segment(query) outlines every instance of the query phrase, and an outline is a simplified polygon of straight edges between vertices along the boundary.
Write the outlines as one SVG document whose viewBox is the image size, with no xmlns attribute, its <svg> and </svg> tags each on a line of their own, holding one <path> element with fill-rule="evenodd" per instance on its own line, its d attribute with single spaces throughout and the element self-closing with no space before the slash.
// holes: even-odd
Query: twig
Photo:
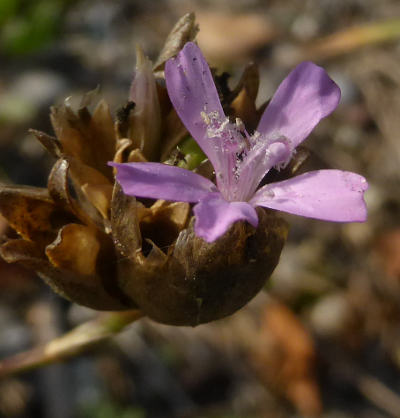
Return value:
<svg viewBox="0 0 400 418">
<path fill-rule="evenodd" d="M 34 369 L 43 366 L 64 361 L 79 354 L 100 342 L 105 340 L 119 333 L 128 325 L 134 322 L 144 315 L 139 311 L 135 310 L 133 311 L 102 313 L 95 319 L 87 322 L 75 328 L 64 335 L 51 341 L 46 344 L 8 358 L 0 362 L 0 378 L 4 378 L 22 372 Z"/>
<path fill-rule="evenodd" d="M 364 46 L 368 46 L 396 40 L 400 38 L 400 19 L 395 19 L 361 25 L 340 31 L 305 46 L 304 53 L 310 59 L 325 59 L 334 57 L 357 50 Z"/>
<path fill-rule="evenodd" d="M 370 403 L 386 413 L 389 417 L 398 418 L 400 409 L 400 398 L 398 394 L 391 389 L 383 382 L 368 373 L 364 372 L 360 367 L 351 360 L 347 358 L 343 351 L 337 351 L 324 345 L 323 349 L 320 351 L 326 360 L 335 358 L 335 365 L 332 371 L 336 376 L 340 377 L 341 381 L 347 382 L 354 386 Z"/>
<path fill-rule="evenodd" d="M 375 378 L 371 376 L 363 375 L 357 378 L 357 385 L 360 392 L 368 399 L 374 404 L 384 411 L 389 415 L 395 418 L 399 416 L 400 412 L 400 399 L 398 395 L 380 381 Z"/>
</svg>

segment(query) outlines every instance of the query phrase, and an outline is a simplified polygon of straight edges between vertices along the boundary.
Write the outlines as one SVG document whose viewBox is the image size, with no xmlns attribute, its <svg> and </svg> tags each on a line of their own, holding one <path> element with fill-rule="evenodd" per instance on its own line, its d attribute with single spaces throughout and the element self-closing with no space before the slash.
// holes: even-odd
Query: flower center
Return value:
<svg viewBox="0 0 400 418">
<path fill-rule="evenodd" d="M 222 118 L 218 111 L 207 113 L 203 111 L 200 115 L 207 126 L 207 136 L 211 139 L 218 139 L 222 140 L 222 146 L 225 152 L 234 153 L 241 153 L 248 144 L 246 141 L 246 135 L 242 133 L 245 131 L 243 122 L 237 117 L 235 124 L 231 122 L 228 117 Z"/>
<path fill-rule="evenodd" d="M 222 195 L 229 201 L 247 201 L 252 197 L 265 174 L 273 167 L 279 170 L 285 167 L 291 159 L 294 151 L 292 143 L 289 139 L 277 133 L 267 138 L 256 131 L 251 137 L 246 130 L 242 121 L 237 118 L 234 124 L 227 117 L 223 117 L 216 111 L 207 113 L 203 111 L 200 115 L 207 127 L 206 131 L 207 137 L 216 142 L 215 148 L 218 158 L 219 167 L 214 167 L 216 174 L 217 185 Z"/>
</svg>

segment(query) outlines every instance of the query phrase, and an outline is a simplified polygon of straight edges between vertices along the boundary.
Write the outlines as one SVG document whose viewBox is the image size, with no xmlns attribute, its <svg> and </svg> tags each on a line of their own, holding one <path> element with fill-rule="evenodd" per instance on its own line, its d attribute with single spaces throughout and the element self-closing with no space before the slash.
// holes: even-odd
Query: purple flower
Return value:
<svg viewBox="0 0 400 418">
<path fill-rule="evenodd" d="M 159 163 L 142 163 L 110 164 L 118 169 L 117 179 L 126 194 L 140 197 L 197 203 L 194 207 L 196 234 L 208 242 L 218 239 L 236 221 L 246 221 L 257 228 L 258 218 L 255 207 L 260 206 L 312 218 L 338 222 L 362 222 L 366 220 L 366 207 L 362 195 L 368 186 L 366 180 L 358 174 L 337 170 L 321 170 L 309 172 L 287 180 L 268 184 L 257 190 L 260 182 L 270 169 L 284 167 L 290 160 L 297 146 L 307 137 L 315 126 L 335 109 L 340 99 L 340 90 L 323 69 L 310 62 L 300 63 L 280 85 L 264 113 L 254 134 L 250 136 L 239 119 L 233 124 L 224 113 L 209 67 L 199 48 L 193 43 L 187 43 L 178 56 L 166 62 L 165 75 L 169 96 L 181 120 L 207 156 L 215 169 L 216 185 L 208 179 L 188 170 Z"/>
</svg>

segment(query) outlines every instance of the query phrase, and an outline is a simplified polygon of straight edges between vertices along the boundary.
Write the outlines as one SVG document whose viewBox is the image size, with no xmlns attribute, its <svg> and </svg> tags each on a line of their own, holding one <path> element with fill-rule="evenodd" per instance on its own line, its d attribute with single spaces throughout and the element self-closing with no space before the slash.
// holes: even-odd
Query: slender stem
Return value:
<svg viewBox="0 0 400 418">
<path fill-rule="evenodd" d="M 36 347 L 32 349 L 7 358 L 0 362 L 0 378 L 6 377 L 43 366 L 64 361 L 81 353 L 98 343 L 107 339 L 121 332 L 125 327 L 139 319 L 144 315 L 137 310 L 123 312 L 114 312 L 102 313 L 95 319 L 78 326 L 62 336 L 55 339 L 42 346 Z"/>
<path fill-rule="evenodd" d="M 337 32 L 319 40 L 305 47 L 305 55 L 310 59 L 324 59 L 334 57 L 342 54 L 349 53 L 364 46 L 382 43 L 396 40 L 400 38 L 400 19 L 396 19 L 356 26 Z"/>
<path fill-rule="evenodd" d="M 358 378 L 358 388 L 362 394 L 374 404 L 384 411 L 390 416 L 395 417 L 399 417 L 400 405 L 400 399 L 398 395 L 383 383 L 375 378 L 367 375 L 363 375 Z"/>
</svg>

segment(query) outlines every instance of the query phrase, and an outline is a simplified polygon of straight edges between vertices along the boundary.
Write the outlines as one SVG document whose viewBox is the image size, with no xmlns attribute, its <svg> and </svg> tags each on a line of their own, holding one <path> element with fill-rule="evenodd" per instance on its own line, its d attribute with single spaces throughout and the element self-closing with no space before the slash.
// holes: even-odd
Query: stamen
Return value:
<svg viewBox="0 0 400 418">
<path fill-rule="evenodd" d="M 206 112 L 206 108 L 201 112 L 201 116 L 207 127 L 206 133 L 209 138 L 219 138 L 223 140 L 222 148 L 225 152 L 232 153 L 240 153 L 248 145 L 243 137 L 241 133 L 244 129 L 243 123 L 238 118 L 235 124 L 231 123 L 228 117 L 221 117 L 218 111 Z"/>
<path fill-rule="evenodd" d="M 243 121 L 240 118 L 236 118 L 235 121 L 235 123 L 237 127 L 240 132 L 244 132 L 242 131 L 246 129 L 245 128 Z"/>
<path fill-rule="evenodd" d="M 211 121 L 210 120 L 209 116 L 203 111 L 200 112 L 202 113 L 200 113 L 203 120 L 206 124 L 207 125 L 209 125 Z"/>
</svg>

